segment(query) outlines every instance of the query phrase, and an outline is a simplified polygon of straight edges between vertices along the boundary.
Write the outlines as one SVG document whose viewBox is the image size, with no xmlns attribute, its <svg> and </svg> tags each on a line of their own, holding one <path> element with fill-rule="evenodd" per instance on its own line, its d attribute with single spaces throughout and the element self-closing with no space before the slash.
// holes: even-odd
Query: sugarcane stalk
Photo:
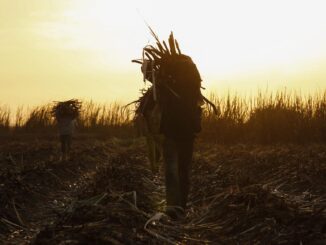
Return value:
<svg viewBox="0 0 326 245">
<path fill-rule="evenodd" d="M 176 55 L 177 54 L 176 52 L 174 40 L 173 33 L 172 31 L 168 40 L 169 41 L 170 51 L 172 55 Z"/>
<path fill-rule="evenodd" d="M 169 54 L 170 54 L 169 48 L 168 47 L 166 43 L 165 42 L 164 40 L 163 43 L 163 44 L 165 48 L 166 53 Z"/>
<path fill-rule="evenodd" d="M 176 39 L 175 40 L 175 44 L 179 54 L 180 56 L 182 54 L 181 51 L 179 47 L 179 45 Z"/>
<path fill-rule="evenodd" d="M 152 65 L 152 75 L 153 91 L 153 97 L 154 101 L 157 101 L 157 97 L 156 84 L 155 74 L 154 65 L 155 62 L 153 60 Z"/>
</svg>

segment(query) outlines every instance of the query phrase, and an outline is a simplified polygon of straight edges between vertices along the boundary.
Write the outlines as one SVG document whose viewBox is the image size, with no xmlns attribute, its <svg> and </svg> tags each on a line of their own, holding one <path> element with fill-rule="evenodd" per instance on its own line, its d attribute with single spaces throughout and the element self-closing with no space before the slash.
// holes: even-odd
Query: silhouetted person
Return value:
<svg viewBox="0 0 326 245">
<path fill-rule="evenodd" d="M 69 117 L 59 117 L 57 120 L 57 122 L 59 134 L 61 145 L 61 160 L 67 160 L 69 156 L 71 148 L 72 136 L 74 132 L 75 129 L 76 119 Z"/>
<path fill-rule="evenodd" d="M 56 102 L 51 111 L 52 115 L 56 118 L 61 145 L 61 160 L 67 160 L 70 154 L 71 146 L 72 136 L 74 132 L 76 124 L 76 120 L 80 113 L 81 106 L 81 102 L 75 99 L 61 102 Z"/>
<path fill-rule="evenodd" d="M 160 123 L 159 131 L 164 137 L 162 146 L 163 150 L 163 157 L 165 169 L 166 203 L 167 203 L 166 212 L 171 218 L 177 218 L 183 214 L 187 204 L 190 185 L 190 177 L 191 165 L 194 141 L 196 135 L 201 129 L 201 106 L 203 102 L 203 97 L 200 90 L 201 86 L 201 80 L 199 72 L 190 57 L 182 54 L 176 41 L 171 33 L 169 41 L 170 50 L 166 44 L 162 45 L 155 34 L 153 33 L 158 45 L 158 49 L 151 46 L 145 49 L 145 56 L 148 58 L 141 61 L 134 61 L 142 64 L 142 70 L 144 77 L 152 83 L 152 87 L 141 97 L 136 113 L 146 118 L 146 122 L 150 125 L 154 109 L 159 107 L 159 113 L 156 113 Z"/>
</svg>

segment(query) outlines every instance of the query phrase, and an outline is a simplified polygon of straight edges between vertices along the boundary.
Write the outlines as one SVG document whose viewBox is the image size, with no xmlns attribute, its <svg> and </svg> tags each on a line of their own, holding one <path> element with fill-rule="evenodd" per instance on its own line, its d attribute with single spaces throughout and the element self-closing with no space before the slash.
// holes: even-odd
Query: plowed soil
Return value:
<svg viewBox="0 0 326 245">
<path fill-rule="evenodd" d="M 76 139 L 73 146 L 73 153 L 68 161 L 59 161 L 59 146 L 57 142 L 43 140 L 35 141 L 6 142 L 0 143 L 0 240 L 5 244 L 207 244 L 326 244 L 326 145 L 280 145 L 276 146 L 242 145 L 222 146 L 201 141 L 196 144 L 192 170 L 192 186 L 186 216 L 178 220 L 172 220 L 164 214 L 165 201 L 164 192 L 163 165 L 158 173 L 152 173 L 149 169 L 144 140 L 112 139 L 108 140 Z"/>
</svg>

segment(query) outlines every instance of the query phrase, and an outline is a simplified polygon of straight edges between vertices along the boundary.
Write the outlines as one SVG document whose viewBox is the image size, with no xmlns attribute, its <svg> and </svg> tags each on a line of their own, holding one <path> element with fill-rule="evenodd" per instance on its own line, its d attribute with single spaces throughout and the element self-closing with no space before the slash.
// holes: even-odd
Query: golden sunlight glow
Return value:
<svg viewBox="0 0 326 245">
<path fill-rule="evenodd" d="M 274 89 L 286 87 L 304 91 L 313 91 L 326 88 L 326 16 L 324 12 L 326 5 L 323 1 L 258 0 L 198 1 L 171 1 L 157 2 L 146 0 L 133 1 L 129 0 L 114 1 L 104 0 L 32 0 L 28 1 L 8 0 L 0 0 L 0 102 L 14 105 L 37 104 L 49 101 L 74 97 L 89 99 L 102 102 L 115 100 L 127 102 L 136 98 L 142 85 L 139 67 L 131 63 L 131 59 L 140 57 L 142 46 L 153 41 L 144 21 L 150 24 L 162 40 L 166 39 L 172 29 L 179 42 L 183 52 L 191 56 L 197 64 L 204 80 L 203 86 L 209 89 L 221 91 L 230 90 L 245 92 L 267 87 Z"/>
</svg>

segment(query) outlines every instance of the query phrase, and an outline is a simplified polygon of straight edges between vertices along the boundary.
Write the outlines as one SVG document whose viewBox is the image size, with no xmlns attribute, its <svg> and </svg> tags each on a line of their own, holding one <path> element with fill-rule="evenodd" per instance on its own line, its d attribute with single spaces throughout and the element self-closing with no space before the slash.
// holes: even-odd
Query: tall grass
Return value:
<svg viewBox="0 0 326 245">
<path fill-rule="evenodd" d="M 10 111 L 8 107 L 4 106 L 0 106 L 0 132 L 5 132 L 9 131 L 10 125 Z"/>
<path fill-rule="evenodd" d="M 224 143 L 244 142 L 265 143 L 291 142 L 295 143 L 316 142 L 326 142 L 326 92 L 307 96 L 282 90 L 277 92 L 264 92 L 259 91 L 255 96 L 249 97 L 243 97 L 236 94 L 228 94 L 223 97 L 219 97 L 213 94 L 210 96 L 210 100 L 217 106 L 217 116 L 210 107 L 205 107 L 203 112 L 202 131 L 199 137 L 205 140 L 209 140 Z M 77 132 L 84 133 L 92 133 L 99 137 L 116 136 L 129 136 L 133 135 L 133 108 L 129 107 L 126 108 L 117 103 L 107 104 L 99 104 L 91 101 L 83 102 L 82 112 L 78 120 L 78 128 Z M 50 113 L 51 105 L 44 105 L 25 112 L 20 107 L 16 113 L 16 119 L 11 124 L 14 132 L 30 132 L 41 134 L 54 133 L 56 129 L 56 122 Z M 10 111 L 0 106 L 0 129 L 9 129 Z"/>
<path fill-rule="evenodd" d="M 129 124 L 131 120 L 132 110 L 117 103 L 114 103 L 106 105 L 97 104 L 91 101 L 92 102 L 84 103 L 83 107 L 82 112 L 79 118 L 79 125 L 83 128 L 102 128 L 114 126 L 123 126 Z"/>
<path fill-rule="evenodd" d="M 126 108 L 117 103 L 107 104 L 99 104 L 92 101 L 84 101 L 80 115 L 77 121 L 77 132 L 82 133 L 94 133 L 101 137 L 112 136 L 127 136 L 133 130 L 132 125 L 133 111 L 131 107 Z M 10 122 L 8 113 L 7 120 L 8 129 L 10 124 L 13 133 L 32 133 L 38 135 L 52 134 L 56 132 L 56 121 L 51 112 L 52 104 L 46 104 L 48 105 L 38 106 L 26 111 L 23 107 L 19 107 L 16 111 L 16 117 Z M 0 109 L 0 117 L 2 112 Z"/>
<path fill-rule="evenodd" d="M 40 106 L 36 107 L 30 111 L 25 121 L 21 127 L 27 130 L 33 130 L 37 129 L 42 131 L 45 129 L 52 128 L 54 125 L 54 119 L 51 114 L 51 107 L 50 105 L 46 105 L 44 106 Z M 16 126 L 19 122 L 16 121 Z"/>
<path fill-rule="evenodd" d="M 211 95 L 211 99 L 218 109 L 218 115 L 214 115 L 211 109 L 206 109 L 203 122 L 203 137 L 225 143 L 231 143 L 236 141 L 264 143 L 289 142 L 296 142 L 300 143 L 309 142 L 317 142 L 326 141 L 326 92 L 313 95 L 309 95 L 305 96 L 284 90 L 276 92 L 264 92 L 259 91 L 256 96 L 248 98 L 244 98 L 237 95 L 228 95 L 221 98 Z"/>
<path fill-rule="evenodd" d="M 133 118 L 133 112 L 132 108 L 123 106 L 117 103 L 107 104 L 99 104 L 92 102 L 83 103 L 82 111 L 80 116 L 78 120 L 78 126 L 81 131 L 86 132 L 91 132 L 101 134 L 105 134 L 102 136 L 127 136 L 132 134 L 133 128 L 132 120 Z"/>
</svg>

